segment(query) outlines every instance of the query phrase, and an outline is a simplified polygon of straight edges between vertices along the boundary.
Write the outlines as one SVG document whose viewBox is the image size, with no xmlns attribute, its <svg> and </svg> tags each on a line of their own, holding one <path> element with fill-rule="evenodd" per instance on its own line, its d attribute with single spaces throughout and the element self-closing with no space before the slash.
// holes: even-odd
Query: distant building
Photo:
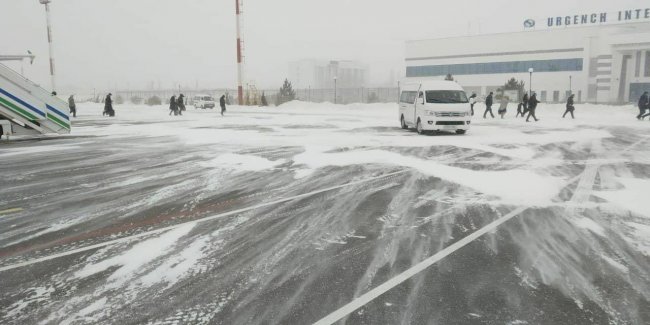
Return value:
<svg viewBox="0 0 650 325">
<path fill-rule="evenodd" d="M 634 102 L 644 90 L 650 90 L 650 20 L 647 11 L 641 11 L 641 15 L 627 15 L 627 10 L 619 13 L 580 15 L 553 18 L 538 22 L 539 28 L 534 31 L 535 21 L 530 19 L 523 24 L 529 31 L 439 39 L 410 41 L 406 43 L 406 80 L 412 80 L 436 78 L 442 79 L 449 73 L 469 92 L 473 91 L 484 95 L 503 85 L 511 77 L 525 81 L 528 90 L 530 79 L 529 69 L 533 67 L 532 88 L 542 101 L 557 102 L 564 101 L 570 92 L 574 92 L 577 101 L 611 103 Z"/>
<path fill-rule="evenodd" d="M 289 63 L 289 79 L 294 87 L 298 89 L 305 89 L 310 87 L 313 89 L 330 89 L 334 87 L 334 79 L 336 76 L 337 82 L 337 88 L 359 88 L 366 87 L 369 79 L 369 70 L 367 65 L 354 61 L 333 61 L 311 60 L 302 60 Z"/>
</svg>

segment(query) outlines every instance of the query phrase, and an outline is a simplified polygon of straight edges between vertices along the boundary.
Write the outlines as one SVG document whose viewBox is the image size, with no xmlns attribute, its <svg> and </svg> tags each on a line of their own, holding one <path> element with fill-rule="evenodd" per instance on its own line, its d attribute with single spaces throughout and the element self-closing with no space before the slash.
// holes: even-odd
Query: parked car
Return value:
<svg viewBox="0 0 650 325">
<path fill-rule="evenodd" d="M 192 100 L 193 105 L 195 108 L 199 108 L 204 109 L 208 108 L 212 109 L 216 106 L 215 99 L 209 95 L 199 94 L 201 95 L 195 95 Z"/>
</svg>

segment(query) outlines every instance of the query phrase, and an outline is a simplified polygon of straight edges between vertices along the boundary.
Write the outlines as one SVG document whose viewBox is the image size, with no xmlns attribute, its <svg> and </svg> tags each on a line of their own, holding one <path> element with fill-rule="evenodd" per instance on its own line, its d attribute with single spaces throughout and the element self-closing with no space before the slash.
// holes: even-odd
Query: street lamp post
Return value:
<svg viewBox="0 0 650 325">
<path fill-rule="evenodd" d="M 397 91 L 398 89 L 397 94 L 397 102 L 399 105 L 400 101 L 401 91 L 401 87 L 400 80 L 397 81 Z"/>
<path fill-rule="evenodd" d="M 532 97 L 532 77 L 534 70 L 533 68 L 529 68 L 529 73 L 530 77 L 529 82 L 529 97 Z"/>
<path fill-rule="evenodd" d="M 569 79 L 569 85 L 570 95 L 572 92 L 572 77 L 570 74 Z"/>
<path fill-rule="evenodd" d="M 333 79 L 334 81 L 334 104 L 337 104 L 337 79 L 336 75 Z"/>
<path fill-rule="evenodd" d="M 46 15 L 47 26 L 48 42 L 49 47 L 50 67 L 51 82 L 52 92 L 56 92 L 55 72 L 55 68 L 53 52 L 52 39 L 52 33 L 50 13 L 49 3 L 52 1 L 48 0 L 39 0 L 40 3 L 45 5 Z"/>
</svg>

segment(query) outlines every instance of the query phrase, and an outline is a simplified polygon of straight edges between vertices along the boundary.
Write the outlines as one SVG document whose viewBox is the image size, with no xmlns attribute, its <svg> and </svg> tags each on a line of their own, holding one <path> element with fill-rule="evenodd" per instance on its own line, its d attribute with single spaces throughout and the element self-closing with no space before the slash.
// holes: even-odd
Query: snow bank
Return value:
<svg viewBox="0 0 650 325">
<path fill-rule="evenodd" d="M 550 151 L 540 152 L 538 146 L 563 143 L 581 144 L 612 137 L 605 127 L 620 125 L 639 129 L 648 125 L 636 121 L 637 110 L 631 105 L 618 107 L 601 105 L 579 104 L 576 111 L 577 120 L 561 118 L 564 108 L 564 104 L 543 104 L 537 109 L 540 122 L 526 123 L 524 119 L 514 119 L 515 107 L 511 105 L 506 119 L 482 119 L 482 104 L 475 107 L 477 114 L 472 120 L 472 128 L 466 136 L 420 136 L 413 132 L 399 129 L 397 104 L 360 104 L 342 105 L 293 101 L 277 107 L 248 107 L 230 106 L 224 118 L 215 110 L 197 110 L 190 107 L 183 116 L 169 116 L 166 106 L 117 106 L 117 117 L 101 119 L 111 122 L 99 125 L 92 123 L 73 128 L 73 135 L 140 136 L 173 138 L 184 144 L 201 146 L 209 150 L 213 146 L 220 155 L 200 163 L 201 167 L 240 172 L 269 170 L 291 160 L 272 160 L 252 155 L 237 153 L 239 149 L 267 147 L 297 147 L 305 149 L 305 153 L 293 157 L 295 178 L 307 177 L 317 168 L 374 163 L 416 169 L 424 174 L 441 178 L 502 199 L 510 203 L 542 205 L 550 203 L 551 198 L 559 191 L 562 183 L 560 179 L 546 176 L 550 168 L 566 164 L 560 155 Z M 484 171 L 450 167 L 444 164 L 454 161 L 453 157 L 420 159 L 395 153 L 397 148 L 428 148 L 434 146 L 454 147 L 492 154 L 494 163 L 503 163 L 518 169 L 507 171 L 491 171 L 488 162 Z M 79 109 L 79 120 L 100 119 L 102 108 L 101 104 L 84 104 Z M 325 153 L 344 148 L 346 153 Z M 315 151 L 309 148 L 329 148 Z"/>
<path fill-rule="evenodd" d="M 95 264 L 88 264 L 82 269 L 76 272 L 74 277 L 79 278 L 84 278 L 103 271 L 115 266 L 120 266 L 107 280 L 112 283 L 111 287 L 119 287 L 126 283 L 144 267 L 156 259 L 164 255 L 173 248 L 176 242 L 182 237 L 190 232 L 194 227 L 196 223 L 190 223 L 171 230 L 157 237 L 136 244 L 132 248 L 121 254 L 102 261 Z"/>
<path fill-rule="evenodd" d="M 273 168 L 286 162 L 282 159 L 273 161 L 260 157 L 251 155 L 231 154 L 224 154 L 207 162 L 201 163 L 202 167 L 213 168 L 223 168 L 232 169 L 238 171 L 259 171 Z"/>
<path fill-rule="evenodd" d="M 563 180 L 559 178 L 539 175 L 530 171 L 522 170 L 492 171 L 477 171 L 443 165 L 435 162 L 381 150 L 370 150 L 333 153 L 327 153 L 309 150 L 294 157 L 294 164 L 302 164 L 314 169 L 329 166 L 343 166 L 361 164 L 381 164 L 407 167 L 415 169 L 426 175 L 437 177 L 455 183 L 469 187 L 485 194 L 498 197 L 506 203 L 511 204 L 546 205 L 551 204 L 551 199 L 555 197 L 564 184 Z"/>
<path fill-rule="evenodd" d="M 615 179 L 624 186 L 625 189 L 613 191 L 600 191 L 593 193 L 597 196 L 626 209 L 643 216 L 650 217 L 650 207 L 645 199 L 650 191 L 650 179 L 622 178 L 617 178 Z"/>
</svg>

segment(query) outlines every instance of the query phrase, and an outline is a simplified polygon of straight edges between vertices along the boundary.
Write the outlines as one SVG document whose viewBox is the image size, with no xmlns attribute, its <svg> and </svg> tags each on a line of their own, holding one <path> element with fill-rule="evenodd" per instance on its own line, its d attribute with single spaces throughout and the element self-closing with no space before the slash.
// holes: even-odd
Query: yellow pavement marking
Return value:
<svg viewBox="0 0 650 325">
<path fill-rule="evenodd" d="M 0 212 L 0 216 L 7 214 L 9 214 L 23 211 L 23 209 L 21 208 L 11 208 L 13 209 L 1 210 Z"/>
</svg>

